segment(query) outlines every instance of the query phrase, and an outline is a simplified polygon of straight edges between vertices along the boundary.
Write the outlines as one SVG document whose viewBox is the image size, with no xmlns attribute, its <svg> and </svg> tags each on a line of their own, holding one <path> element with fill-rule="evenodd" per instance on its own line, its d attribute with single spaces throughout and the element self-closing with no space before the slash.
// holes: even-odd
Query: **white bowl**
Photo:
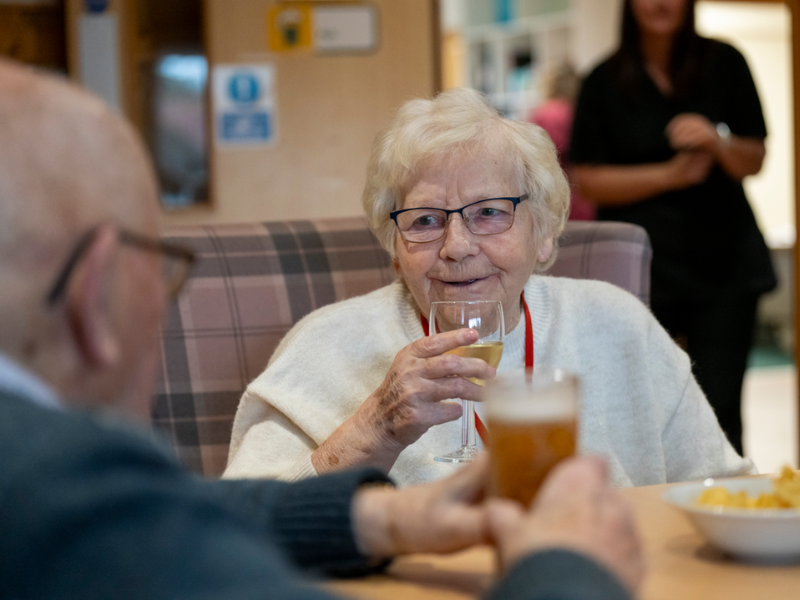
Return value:
<svg viewBox="0 0 800 600">
<path fill-rule="evenodd" d="M 723 487 L 733 493 L 744 489 L 750 497 L 756 497 L 761 493 L 769 493 L 773 490 L 771 478 L 733 478 L 729 479 L 713 479 L 674 486 L 664 493 L 663 499 L 684 512 L 699 532 L 714 546 L 738 558 L 753 562 L 784 563 L 800 562 L 800 509 L 747 509 L 703 506 L 696 503 L 698 497 L 707 487 Z"/>
</svg>

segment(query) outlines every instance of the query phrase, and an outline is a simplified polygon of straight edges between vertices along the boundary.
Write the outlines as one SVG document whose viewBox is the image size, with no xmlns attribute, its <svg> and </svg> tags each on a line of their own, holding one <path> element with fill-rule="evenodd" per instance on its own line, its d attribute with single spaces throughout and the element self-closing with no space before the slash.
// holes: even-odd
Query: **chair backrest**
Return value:
<svg viewBox="0 0 800 600">
<path fill-rule="evenodd" d="M 556 276 L 607 281 L 634 294 L 644 303 L 649 305 L 650 287 L 650 268 L 652 252 L 648 235 L 644 229 L 635 225 L 619 222 L 569 221 L 559 239 L 559 252 L 556 261 L 547 273 Z"/>
<path fill-rule="evenodd" d="M 161 375 L 154 398 L 152 421 L 170 439 L 180 459 L 191 469 L 209 476 L 218 476 L 225 468 L 233 418 L 245 386 L 263 370 L 276 347 L 289 329 L 305 315 L 321 306 L 368 292 L 390 283 L 396 277 L 390 259 L 369 231 L 364 218 L 348 218 L 227 225 L 174 227 L 164 232 L 163 238 L 195 248 L 199 259 L 181 299 L 170 307 L 162 332 Z M 570 222 L 560 240 L 560 255 L 550 271 L 554 275 L 607 280 L 630 291 L 647 303 L 649 292 L 650 245 L 646 233 L 640 227 L 618 223 Z"/>
</svg>

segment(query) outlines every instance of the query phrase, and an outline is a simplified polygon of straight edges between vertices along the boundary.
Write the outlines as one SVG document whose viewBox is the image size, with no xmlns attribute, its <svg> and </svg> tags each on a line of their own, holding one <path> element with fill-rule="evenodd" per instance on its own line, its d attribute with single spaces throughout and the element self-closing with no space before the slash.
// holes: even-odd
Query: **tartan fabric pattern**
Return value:
<svg viewBox="0 0 800 600">
<path fill-rule="evenodd" d="M 369 231 L 365 217 L 204 226 L 179 226 L 164 231 L 163 239 L 191 247 L 198 253 L 198 260 L 180 300 L 170 306 L 162 328 L 160 374 L 153 400 L 152 421 L 170 440 L 180 460 L 193 471 L 210 476 L 219 476 L 226 466 L 232 423 L 241 396 L 248 383 L 261 373 L 281 339 L 299 319 L 321 306 L 369 292 L 392 282 L 396 276 L 389 257 Z M 631 291 L 646 302 L 649 294 L 649 266 L 651 251 L 646 233 L 636 226 L 618 223 L 570 222 L 561 238 L 559 258 L 549 272 L 556 275 L 607 280 Z"/>
<path fill-rule="evenodd" d="M 160 375 L 153 401 L 152 422 L 170 439 L 181 461 L 195 472 L 219 476 L 226 466 L 232 423 L 241 395 L 249 382 L 262 372 L 275 348 L 294 323 L 313 310 L 330 303 L 372 291 L 391 282 L 395 276 L 389 257 L 370 233 L 364 218 L 339 219 L 173 228 L 162 233 L 166 240 L 193 248 L 198 254 L 198 260 L 179 302 L 170 306 L 162 330 Z"/>
<path fill-rule="evenodd" d="M 652 256 L 652 250 L 646 230 L 638 226 L 619 222 L 569 221 L 559 240 L 559 251 L 556 262 L 548 271 L 550 275 L 584 279 L 602 280 L 618 286 L 637 296 L 644 304 L 649 305 L 650 289 L 650 267 Z"/>
</svg>

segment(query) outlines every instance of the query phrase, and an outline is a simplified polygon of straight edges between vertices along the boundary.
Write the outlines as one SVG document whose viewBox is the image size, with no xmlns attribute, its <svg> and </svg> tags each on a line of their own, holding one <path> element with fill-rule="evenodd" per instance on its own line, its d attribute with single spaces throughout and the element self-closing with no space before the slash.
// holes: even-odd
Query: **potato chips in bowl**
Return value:
<svg viewBox="0 0 800 600">
<path fill-rule="evenodd" d="M 779 476 L 774 478 L 746 477 L 725 479 L 708 479 L 702 482 L 687 483 L 671 487 L 664 495 L 664 500 L 682 510 L 701 534 L 714 546 L 740 559 L 753 562 L 784 563 L 800 562 L 800 475 L 785 467 Z"/>
<path fill-rule="evenodd" d="M 762 492 L 757 496 L 750 496 L 744 488 L 733 494 L 725 485 L 711 485 L 702 491 L 696 502 L 701 506 L 727 508 L 754 509 L 800 509 L 800 472 L 796 473 L 789 467 L 784 466 L 779 475 L 771 479 L 772 485 L 772 492 Z"/>
</svg>

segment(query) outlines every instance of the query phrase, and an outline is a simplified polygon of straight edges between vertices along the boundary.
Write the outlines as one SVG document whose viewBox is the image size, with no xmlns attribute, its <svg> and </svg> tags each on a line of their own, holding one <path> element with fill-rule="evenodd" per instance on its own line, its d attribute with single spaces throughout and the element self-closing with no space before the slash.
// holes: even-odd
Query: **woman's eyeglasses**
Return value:
<svg viewBox="0 0 800 600">
<path fill-rule="evenodd" d="M 457 213 L 461 215 L 469 231 L 476 235 L 490 235 L 502 233 L 509 230 L 513 226 L 517 205 L 528 198 L 528 193 L 518 197 L 504 197 L 481 200 L 454 210 L 423 207 L 406 209 L 391 212 L 390 216 L 397 226 L 404 240 L 414 243 L 425 243 L 435 241 L 443 237 L 451 215 Z"/>
</svg>

